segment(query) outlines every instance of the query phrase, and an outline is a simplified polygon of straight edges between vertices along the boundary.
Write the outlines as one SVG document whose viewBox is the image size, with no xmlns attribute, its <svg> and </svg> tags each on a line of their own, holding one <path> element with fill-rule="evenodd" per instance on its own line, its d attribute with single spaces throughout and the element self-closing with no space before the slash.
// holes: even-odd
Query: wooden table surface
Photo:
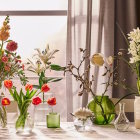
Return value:
<svg viewBox="0 0 140 140">
<path fill-rule="evenodd" d="M 73 127 L 73 123 L 63 123 L 65 122 L 61 123 L 61 128 L 53 129 L 47 129 L 45 125 L 43 126 L 35 126 L 31 135 L 25 136 L 21 136 L 17 134 L 15 130 L 14 125 L 10 124 L 4 129 L 1 128 L 0 131 L 0 140 L 140 140 L 140 131 L 139 129 L 135 129 L 133 124 L 131 124 L 129 129 L 128 132 L 119 132 L 115 129 L 113 125 L 103 126 L 95 126 L 97 125 L 92 126 L 92 130 L 89 132 L 78 132 L 76 131 L 74 125 Z"/>
</svg>

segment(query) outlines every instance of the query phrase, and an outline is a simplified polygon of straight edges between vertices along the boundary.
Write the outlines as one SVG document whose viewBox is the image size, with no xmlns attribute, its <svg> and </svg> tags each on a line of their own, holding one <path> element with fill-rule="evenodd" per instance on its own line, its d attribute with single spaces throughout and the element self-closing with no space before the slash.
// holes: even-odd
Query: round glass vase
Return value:
<svg viewBox="0 0 140 140">
<path fill-rule="evenodd" d="M 6 107 L 1 104 L 3 97 L 3 95 L 0 95 L 0 125 L 3 129 L 4 128 L 7 126 L 7 114 Z"/>
<path fill-rule="evenodd" d="M 93 119 L 93 123 L 97 124 L 98 125 L 105 125 L 110 124 L 115 117 L 115 107 L 113 103 L 109 98 L 109 96 L 95 96 L 93 100 L 89 102 L 88 107 L 94 114 L 95 118 Z M 100 104 L 97 103 L 101 102 Z M 102 99 L 102 102 L 101 101 Z"/>
<path fill-rule="evenodd" d="M 18 118 L 16 122 L 15 126 L 17 133 L 17 134 L 22 135 L 30 135 L 32 132 L 33 127 L 34 129 L 34 110 L 32 108 L 34 107 L 31 105 L 26 109 L 24 110 L 26 111 L 23 111 L 19 112 Z"/>
</svg>

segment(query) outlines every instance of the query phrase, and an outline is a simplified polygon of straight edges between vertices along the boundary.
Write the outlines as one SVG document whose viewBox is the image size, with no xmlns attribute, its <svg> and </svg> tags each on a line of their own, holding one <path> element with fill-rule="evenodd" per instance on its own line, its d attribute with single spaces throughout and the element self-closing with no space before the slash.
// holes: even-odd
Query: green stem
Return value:
<svg viewBox="0 0 140 140">
<path fill-rule="evenodd" d="M 122 100 L 127 97 L 131 95 L 136 95 L 138 93 L 130 93 L 124 96 L 120 99 L 116 102 L 118 103 L 114 103 L 116 104 L 113 106 L 115 106 Z"/>
<path fill-rule="evenodd" d="M 43 104 L 45 102 L 44 91 L 43 93 Z"/>
</svg>

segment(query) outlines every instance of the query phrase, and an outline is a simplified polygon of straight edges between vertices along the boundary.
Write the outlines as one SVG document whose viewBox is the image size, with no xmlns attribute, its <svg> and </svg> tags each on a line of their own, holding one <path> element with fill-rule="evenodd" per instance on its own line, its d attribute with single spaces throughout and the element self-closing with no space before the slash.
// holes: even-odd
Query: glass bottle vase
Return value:
<svg viewBox="0 0 140 140">
<path fill-rule="evenodd" d="M 127 131 L 129 127 L 130 123 L 125 114 L 124 107 L 125 109 L 125 103 L 119 103 L 119 105 L 120 109 L 119 114 L 114 123 L 115 127 L 118 131 Z"/>
</svg>

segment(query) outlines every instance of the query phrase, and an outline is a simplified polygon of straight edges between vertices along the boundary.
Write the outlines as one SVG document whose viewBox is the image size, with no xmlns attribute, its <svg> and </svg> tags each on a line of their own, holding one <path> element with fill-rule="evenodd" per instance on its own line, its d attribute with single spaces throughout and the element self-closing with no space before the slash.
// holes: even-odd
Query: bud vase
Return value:
<svg viewBox="0 0 140 140">
<path fill-rule="evenodd" d="M 119 103 L 120 109 L 119 114 L 114 123 L 115 127 L 118 131 L 123 131 L 121 132 L 126 131 L 127 131 L 127 130 L 129 127 L 130 123 L 125 114 L 124 107 L 125 109 L 125 103 Z"/>
<path fill-rule="evenodd" d="M 135 128 L 140 129 L 140 96 L 135 96 L 134 107 L 134 116 L 135 124 Z"/>
</svg>

